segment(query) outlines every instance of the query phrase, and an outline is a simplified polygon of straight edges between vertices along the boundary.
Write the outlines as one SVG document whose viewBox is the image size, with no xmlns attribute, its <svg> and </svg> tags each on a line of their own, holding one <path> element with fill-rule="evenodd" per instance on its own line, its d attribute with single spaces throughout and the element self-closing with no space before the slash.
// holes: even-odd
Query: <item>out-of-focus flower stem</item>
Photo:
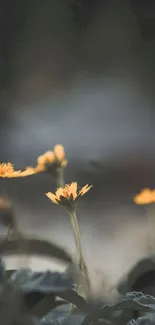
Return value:
<svg viewBox="0 0 155 325">
<path fill-rule="evenodd" d="M 64 187 L 65 184 L 64 179 L 64 169 L 63 168 L 59 168 L 57 171 L 57 175 L 56 180 L 57 188 L 62 187 Z"/>
<path fill-rule="evenodd" d="M 2 243 L 2 244 L 9 239 L 9 236 L 12 229 L 12 225 L 11 223 L 8 227 L 7 232 Z"/>
<path fill-rule="evenodd" d="M 79 287 L 81 283 L 81 278 L 84 277 L 85 281 L 85 294 L 88 295 L 89 295 L 90 289 L 90 285 L 87 268 L 83 257 L 81 243 L 80 232 L 78 223 L 76 214 L 76 210 L 68 210 L 70 217 L 71 222 L 74 236 L 76 247 L 77 249 L 78 261 L 80 272 L 80 278 L 79 282 L 80 282 L 77 287 Z"/>
</svg>

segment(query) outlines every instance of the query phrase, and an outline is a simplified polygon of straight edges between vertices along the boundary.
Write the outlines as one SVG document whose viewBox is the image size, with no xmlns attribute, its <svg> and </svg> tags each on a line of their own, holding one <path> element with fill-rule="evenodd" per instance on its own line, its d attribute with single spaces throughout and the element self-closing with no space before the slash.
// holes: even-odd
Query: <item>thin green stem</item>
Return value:
<svg viewBox="0 0 155 325">
<path fill-rule="evenodd" d="M 56 182 L 58 189 L 60 187 L 64 187 L 65 184 L 64 179 L 64 169 L 63 168 L 59 168 L 56 173 L 57 173 Z"/>
<path fill-rule="evenodd" d="M 152 259 L 155 260 L 155 238 L 154 234 L 155 228 L 155 206 L 154 204 L 148 207 L 150 208 L 147 208 L 147 213 L 148 223 L 149 237 L 151 253 Z"/>
<path fill-rule="evenodd" d="M 83 260 L 82 253 L 81 240 L 79 226 L 77 220 L 76 214 L 77 213 L 73 212 L 71 213 L 70 213 L 72 228 L 73 228 L 75 241 L 78 255 L 78 260 L 81 265 L 82 258 Z"/>
<path fill-rule="evenodd" d="M 7 232 L 3 241 L 2 244 L 7 240 L 9 239 L 9 236 L 12 229 L 12 225 L 10 224 L 8 227 Z"/>
<path fill-rule="evenodd" d="M 75 242 L 77 250 L 78 260 L 79 267 L 80 271 L 80 280 L 78 285 L 78 289 L 81 283 L 81 277 L 84 276 L 85 280 L 85 287 L 86 293 L 88 296 L 90 289 L 90 285 L 87 268 L 83 257 L 81 244 L 81 240 L 79 227 L 75 210 L 73 212 L 69 211 L 70 218 L 72 226 Z"/>
</svg>

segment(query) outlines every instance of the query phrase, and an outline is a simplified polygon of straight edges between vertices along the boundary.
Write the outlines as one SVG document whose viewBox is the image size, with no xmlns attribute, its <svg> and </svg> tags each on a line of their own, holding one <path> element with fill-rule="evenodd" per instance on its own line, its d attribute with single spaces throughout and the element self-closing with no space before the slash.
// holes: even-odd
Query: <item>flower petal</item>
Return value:
<svg viewBox="0 0 155 325">
<path fill-rule="evenodd" d="M 65 193 L 64 195 L 65 191 L 64 193 L 64 188 L 59 188 L 57 189 L 55 194 L 58 200 L 60 200 L 60 196 L 64 196 L 65 198 Z"/>
<path fill-rule="evenodd" d="M 55 145 L 53 150 L 57 160 L 61 162 L 62 161 L 63 161 L 65 157 L 65 153 L 64 148 L 61 144 L 56 144 L 58 145 Z"/>
<path fill-rule="evenodd" d="M 63 187 L 56 190 L 55 194 L 54 194 L 50 192 L 46 193 L 46 194 L 54 203 L 59 204 L 67 204 L 70 202 L 71 205 L 74 203 L 72 202 L 76 200 L 78 196 L 83 195 L 87 192 L 89 191 L 92 186 L 92 185 L 89 186 L 88 184 L 83 187 L 79 193 L 77 190 L 77 182 L 72 182 L 71 184 L 67 184 Z M 67 202 L 68 200 L 68 203 Z"/>
<path fill-rule="evenodd" d="M 78 196 L 82 196 L 88 192 L 92 187 L 92 185 L 89 186 L 87 183 L 84 187 L 81 187 L 83 188 L 79 191 Z"/>
<path fill-rule="evenodd" d="M 9 163 L 3 163 L 1 164 L 0 165 L 0 177 L 7 178 L 11 178 L 18 177 L 20 175 L 21 171 L 22 170 L 15 171 L 14 168 L 13 164 Z"/>
<path fill-rule="evenodd" d="M 45 156 L 44 155 L 40 155 L 37 159 L 37 165 L 44 165 L 45 163 Z"/>
<path fill-rule="evenodd" d="M 61 167 L 65 168 L 67 166 L 68 162 L 65 158 L 61 163 Z"/>
<path fill-rule="evenodd" d="M 70 185 L 70 196 L 72 193 L 73 199 L 74 201 L 77 197 L 77 182 L 72 182 Z"/>
<path fill-rule="evenodd" d="M 135 196 L 134 201 L 137 204 L 151 204 L 153 202 L 152 197 L 152 191 L 148 188 L 145 189 L 140 193 Z"/>
<path fill-rule="evenodd" d="M 36 174 L 39 173 L 47 171 L 46 170 L 46 165 L 45 164 L 41 165 L 42 164 L 38 165 L 35 167 L 35 172 Z"/>
<path fill-rule="evenodd" d="M 57 197 L 57 196 L 50 192 L 49 192 L 47 193 L 46 194 L 46 195 L 53 203 L 58 204 L 59 204 Z"/>
<path fill-rule="evenodd" d="M 35 174 L 36 174 L 36 172 L 35 168 L 31 167 L 27 167 L 26 169 L 25 167 L 25 170 L 20 172 L 18 176 L 18 177 L 22 177 L 29 176 Z"/>
<path fill-rule="evenodd" d="M 47 151 L 44 155 L 45 159 L 45 163 L 51 164 L 55 162 L 55 156 L 53 152 L 54 151 Z"/>
</svg>

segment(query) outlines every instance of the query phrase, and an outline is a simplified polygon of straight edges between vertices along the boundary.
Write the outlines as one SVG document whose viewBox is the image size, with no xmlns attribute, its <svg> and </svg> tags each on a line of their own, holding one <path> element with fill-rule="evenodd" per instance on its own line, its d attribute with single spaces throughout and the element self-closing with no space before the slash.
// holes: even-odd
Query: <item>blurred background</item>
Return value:
<svg viewBox="0 0 155 325">
<path fill-rule="evenodd" d="M 79 201 L 78 213 L 85 259 L 89 267 L 94 294 L 102 294 L 101 282 L 113 283 L 141 257 L 150 254 L 148 239 L 148 228 L 145 208 L 133 205 L 133 196 L 144 187 L 154 187 L 155 173 L 155 145 L 154 110 L 155 96 L 155 0 L 45 0 L 3 0 L 0 5 L 0 162 L 12 161 L 16 168 L 23 168 L 28 165 L 34 165 L 38 156 L 58 143 L 63 144 L 69 161 L 65 176 L 67 182 L 77 180 L 81 186 L 86 183 L 93 184 L 93 189 Z M 61 207 L 55 206 L 45 197 L 44 193 L 55 188 L 54 181 L 45 174 L 16 180 L 0 180 L 0 190 L 2 195 L 8 195 L 14 202 L 19 227 L 26 234 L 55 241 L 74 254 L 75 248 L 68 217 Z M 51 266 L 49 261 L 41 262 L 36 258 L 29 260 L 33 268 L 39 269 Z M 8 266 L 17 265 L 17 261 L 10 259 Z"/>
</svg>

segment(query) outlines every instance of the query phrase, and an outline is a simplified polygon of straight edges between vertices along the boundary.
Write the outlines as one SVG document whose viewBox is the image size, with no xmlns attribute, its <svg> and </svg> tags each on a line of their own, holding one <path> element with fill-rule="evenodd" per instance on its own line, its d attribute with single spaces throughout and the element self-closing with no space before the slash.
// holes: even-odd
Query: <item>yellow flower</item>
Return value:
<svg viewBox="0 0 155 325">
<path fill-rule="evenodd" d="M 155 190 L 152 190 L 148 188 L 143 189 L 139 194 L 137 194 L 134 198 L 134 202 L 137 204 L 143 205 L 146 204 L 150 204 L 155 203 Z"/>
<path fill-rule="evenodd" d="M 58 163 L 59 162 L 61 166 L 62 167 L 66 167 L 67 163 L 68 163 L 65 157 L 65 153 L 64 148 L 62 145 L 58 144 L 54 146 L 54 150 L 53 150 L 55 157 Z"/>
<path fill-rule="evenodd" d="M 38 157 L 37 162 L 36 170 L 37 169 L 39 171 L 45 171 L 46 169 L 46 165 L 50 165 L 51 164 L 55 161 L 55 157 L 53 152 L 51 151 L 47 151 L 49 152 L 46 152 L 42 155 Z"/>
<path fill-rule="evenodd" d="M 36 171 L 36 173 L 43 172 L 47 170 L 49 169 L 47 168 L 53 167 L 57 168 L 61 167 L 62 168 L 66 167 L 67 163 L 68 163 L 65 157 L 65 153 L 64 148 L 62 145 L 58 144 L 59 145 L 55 145 L 53 151 L 48 151 L 46 152 L 42 155 L 38 157 L 37 161 L 37 165 L 35 169 Z"/>
<path fill-rule="evenodd" d="M 0 166 L 0 177 L 5 178 L 10 178 L 23 177 L 28 176 L 34 174 L 35 174 L 35 170 L 33 168 L 29 167 L 27 167 L 24 171 L 18 170 L 14 170 L 14 166 L 10 162 L 8 163 L 1 163 Z"/>
<path fill-rule="evenodd" d="M 92 187 L 92 185 L 89 186 L 88 184 L 81 188 L 81 190 L 78 190 L 77 186 L 77 182 L 73 182 L 70 184 L 66 184 L 65 187 L 61 188 L 58 188 L 54 194 L 50 192 L 46 193 L 47 196 L 53 203 L 58 204 L 63 204 L 69 202 L 71 203 L 76 201 L 79 196 L 82 196 L 89 191 Z"/>
<path fill-rule="evenodd" d="M 25 170 L 15 170 L 13 164 L 9 162 L 7 163 L 1 163 L 0 166 L 0 177 L 5 178 L 25 177 L 28 176 L 42 172 L 44 172 L 53 167 L 53 171 L 58 168 L 62 168 L 66 167 L 67 163 L 68 163 L 66 159 L 65 154 L 64 147 L 61 145 L 56 145 L 53 150 L 54 151 L 48 151 L 46 152 L 42 155 L 38 157 L 37 161 L 37 165 L 34 167 L 26 167 Z"/>
<path fill-rule="evenodd" d="M 25 170 L 21 171 L 18 177 L 23 177 L 32 175 L 36 174 L 36 168 L 30 167 L 26 167 Z"/>
</svg>

